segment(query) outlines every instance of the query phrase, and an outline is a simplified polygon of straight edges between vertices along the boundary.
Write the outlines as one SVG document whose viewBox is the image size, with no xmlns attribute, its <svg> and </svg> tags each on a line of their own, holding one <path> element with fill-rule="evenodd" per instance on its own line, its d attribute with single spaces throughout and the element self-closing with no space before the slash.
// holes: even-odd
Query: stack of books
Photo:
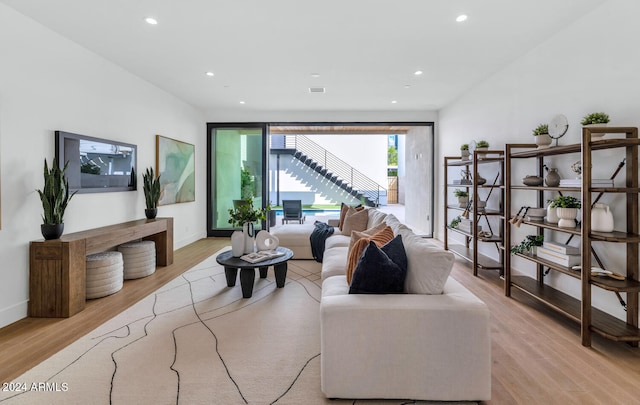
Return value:
<svg viewBox="0 0 640 405">
<path fill-rule="evenodd" d="M 572 267 L 581 263 L 581 259 L 580 248 L 578 247 L 568 245 L 554 242 L 549 242 L 545 241 L 542 246 L 536 247 L 536 256 L 542 259 L 568 267 Z"/>
<path fill-rule="evenodd" d="M 607 187 L 613 187 L 614 185 L 613 179 L 592 179 L 591 184 L 592 187 L 604 188 Z M 582 187 L 582 179 L 560 179 L 560 187 Z"/>
<path fill-rule="evenodd" d="M 454 185 L 472 185 L 472 181 L 469 179 L 454 179 L 453 182 Z"/>
<path fill-rule="evenodd" d="M 240 256 L 240 260 L 241 259 L 250 263 L 257 263 L 263 261 L 268 260 L 285 255 L 285 253 L 280 251 L 274 250 L 264 250 L 260 251 L 251 253 Z"/>
</svg>

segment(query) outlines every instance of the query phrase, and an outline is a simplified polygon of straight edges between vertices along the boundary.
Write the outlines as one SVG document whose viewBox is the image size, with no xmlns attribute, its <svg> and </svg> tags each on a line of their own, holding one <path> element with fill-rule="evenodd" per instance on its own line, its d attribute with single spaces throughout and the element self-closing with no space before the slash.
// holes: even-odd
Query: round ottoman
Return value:
<svg viewBox="0 0 640 405">
<path fill-rule="evenodd" d="M 146 277 L 154 273 L 156 268 L 156 258 L 155 243 L 152 241 L 139 241 L 137 242 L 131 242 L 123 244 L 118 247 L 118 251 L 122 253 L 124 265 L 124 280 Z"/>
<path fill-rule="evenodd" d="M 86 299 L 93 299 L 99 298 L 113 294 L 122 289 L 123 283 L 123 258 L 120 252 L 113 251 L 105 252 L 88 255 L 86 257 Z"/>
</svg>

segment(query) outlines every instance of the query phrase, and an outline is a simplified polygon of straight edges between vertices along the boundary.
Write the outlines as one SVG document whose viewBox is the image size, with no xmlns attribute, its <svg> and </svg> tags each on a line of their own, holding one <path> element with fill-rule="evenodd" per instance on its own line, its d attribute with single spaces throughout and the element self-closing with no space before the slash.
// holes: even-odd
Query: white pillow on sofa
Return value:
<svg viewBox="0 0 640 405">
<path fill-rule="evenodd" d="M 427 240 L 416 236 L 403 234 L 403 240 L 408 261 L 407 275 L 405 281 L 405 292 L 411 294 L 424 294 L 431 295 L 442 294 L 444 285 L 450 273 L 455 259 L 453 253 L 444 250 L 435 246 Z"/>
</svg>

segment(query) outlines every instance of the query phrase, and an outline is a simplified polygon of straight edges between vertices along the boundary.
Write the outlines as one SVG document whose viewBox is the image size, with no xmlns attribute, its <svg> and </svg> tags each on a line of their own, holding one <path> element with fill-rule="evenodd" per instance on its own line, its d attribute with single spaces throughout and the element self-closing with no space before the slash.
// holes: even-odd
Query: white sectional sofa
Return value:
<svg viewBox="0 0 640 405">
<path fill-rule="evenodd" d="M 454 260 L 452 254 L 415 235 L 393 215 L 387 215 L 376 209 L 368 209 L 368 229 L 383 221 L 392 228 L 394 236 L 401 235 L 407 257 L 407 273 L 404 294 L 350 294 L 345 273 L 351 236 L 341 234 L 338 230 L 326 240 L 322 269 L 321 328 L 321 389 L 328 398 L 371 399 L 402 399 L 448 401 L 467 401 L 489 400 L 491 396 L 491 350 L 489 312 L 485 304 L 449 275 Z"/>
</svg>

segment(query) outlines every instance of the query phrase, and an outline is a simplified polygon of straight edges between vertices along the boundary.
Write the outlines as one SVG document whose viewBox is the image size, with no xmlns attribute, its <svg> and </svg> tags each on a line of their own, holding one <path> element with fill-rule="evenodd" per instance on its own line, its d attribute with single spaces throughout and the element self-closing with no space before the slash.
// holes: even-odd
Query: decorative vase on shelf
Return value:
<svg viewBox="0 0 640 405">
<path fill-rule="evenodd" d="M 608 205 L 601 203 L 596 203 L 591 211 L 591 230 L 598 232 L 612 232 L 614 228 L 614 221 L 612 213 Z"/>
<path fill-rule="evenodd" d="M 464 208 L 466 208 L 468 204 L 469 200 L 468 197 L 458 197 L 458 199 L 459 207 Z"/>
<path fill-rule="evenodd" d="M 557 224 L 559 220 L 558 216 L 557 215 L 557 208 L 555 208 L 550 206 L 548 207 L 547 208 L 547 212 L 546 219 L 548 223 Z"/>
<path fill-rule="evenodd" d="M 607 123 L 598 123 L 596 124 L 588 124 L 583 126 L 587 128 L 600 127 L 606 127 L 607 125 Z M 603 137 L 606 133 L 591 133 L 592 140 L 593 139 L 595 139 Z"/>
<path fill-rule="evenodd" d="M 244 246 L 244 254 L 251 253 L 254 251 L 254 236 L 255 238 L 254 224 L 250 222 L 243 224 Z"/>
<path fill-rule="evenodd" d="M 537 149 L 542 149 L 549 148 L 552 142 L 552 138 L 547 134 L 541 134 L 535 136 L 535 142 L 537 146 Z"/>
<path fill-rule="evenodd" d="M 63 233 L 64 227 L 64 223 L 60 223 L 58 224 L 41 224 L 41 232 L 45 240 L 52 240 L 59 239 Z"/>
<path fill-rule="evenodd" d="M 461 160 L 465 161 L 469 160 L 470 154 L 471 153 L 467 150 L 461 150 Z"/>
<path fill-rule="evenodd" d="M 556 187 L 560 185 L 560 176 L 557 170 L 557 168 L 549 168 L 548 174 L 545 178 L 545 182 L 547 186 L 552 187 Z"/>
<path fill-rule="evenodd" d="M 573 228 L 577 225 L 575 220 L 577 216 L 578 212 L 578 208 L 565 208 L 559 207 L 555 210 L 557 210 L 557 214 L 559 218 L 558 225 L 559 227 L 568 228 Z"/>
<path fill-rule="evenodd" d="M 243 231 L 238 230 L 233 232 L 231 236 L 232 252 L 232 257 L 239 257 L 244 254 L 245 242 L 245 237 Z"/>
</svg>

